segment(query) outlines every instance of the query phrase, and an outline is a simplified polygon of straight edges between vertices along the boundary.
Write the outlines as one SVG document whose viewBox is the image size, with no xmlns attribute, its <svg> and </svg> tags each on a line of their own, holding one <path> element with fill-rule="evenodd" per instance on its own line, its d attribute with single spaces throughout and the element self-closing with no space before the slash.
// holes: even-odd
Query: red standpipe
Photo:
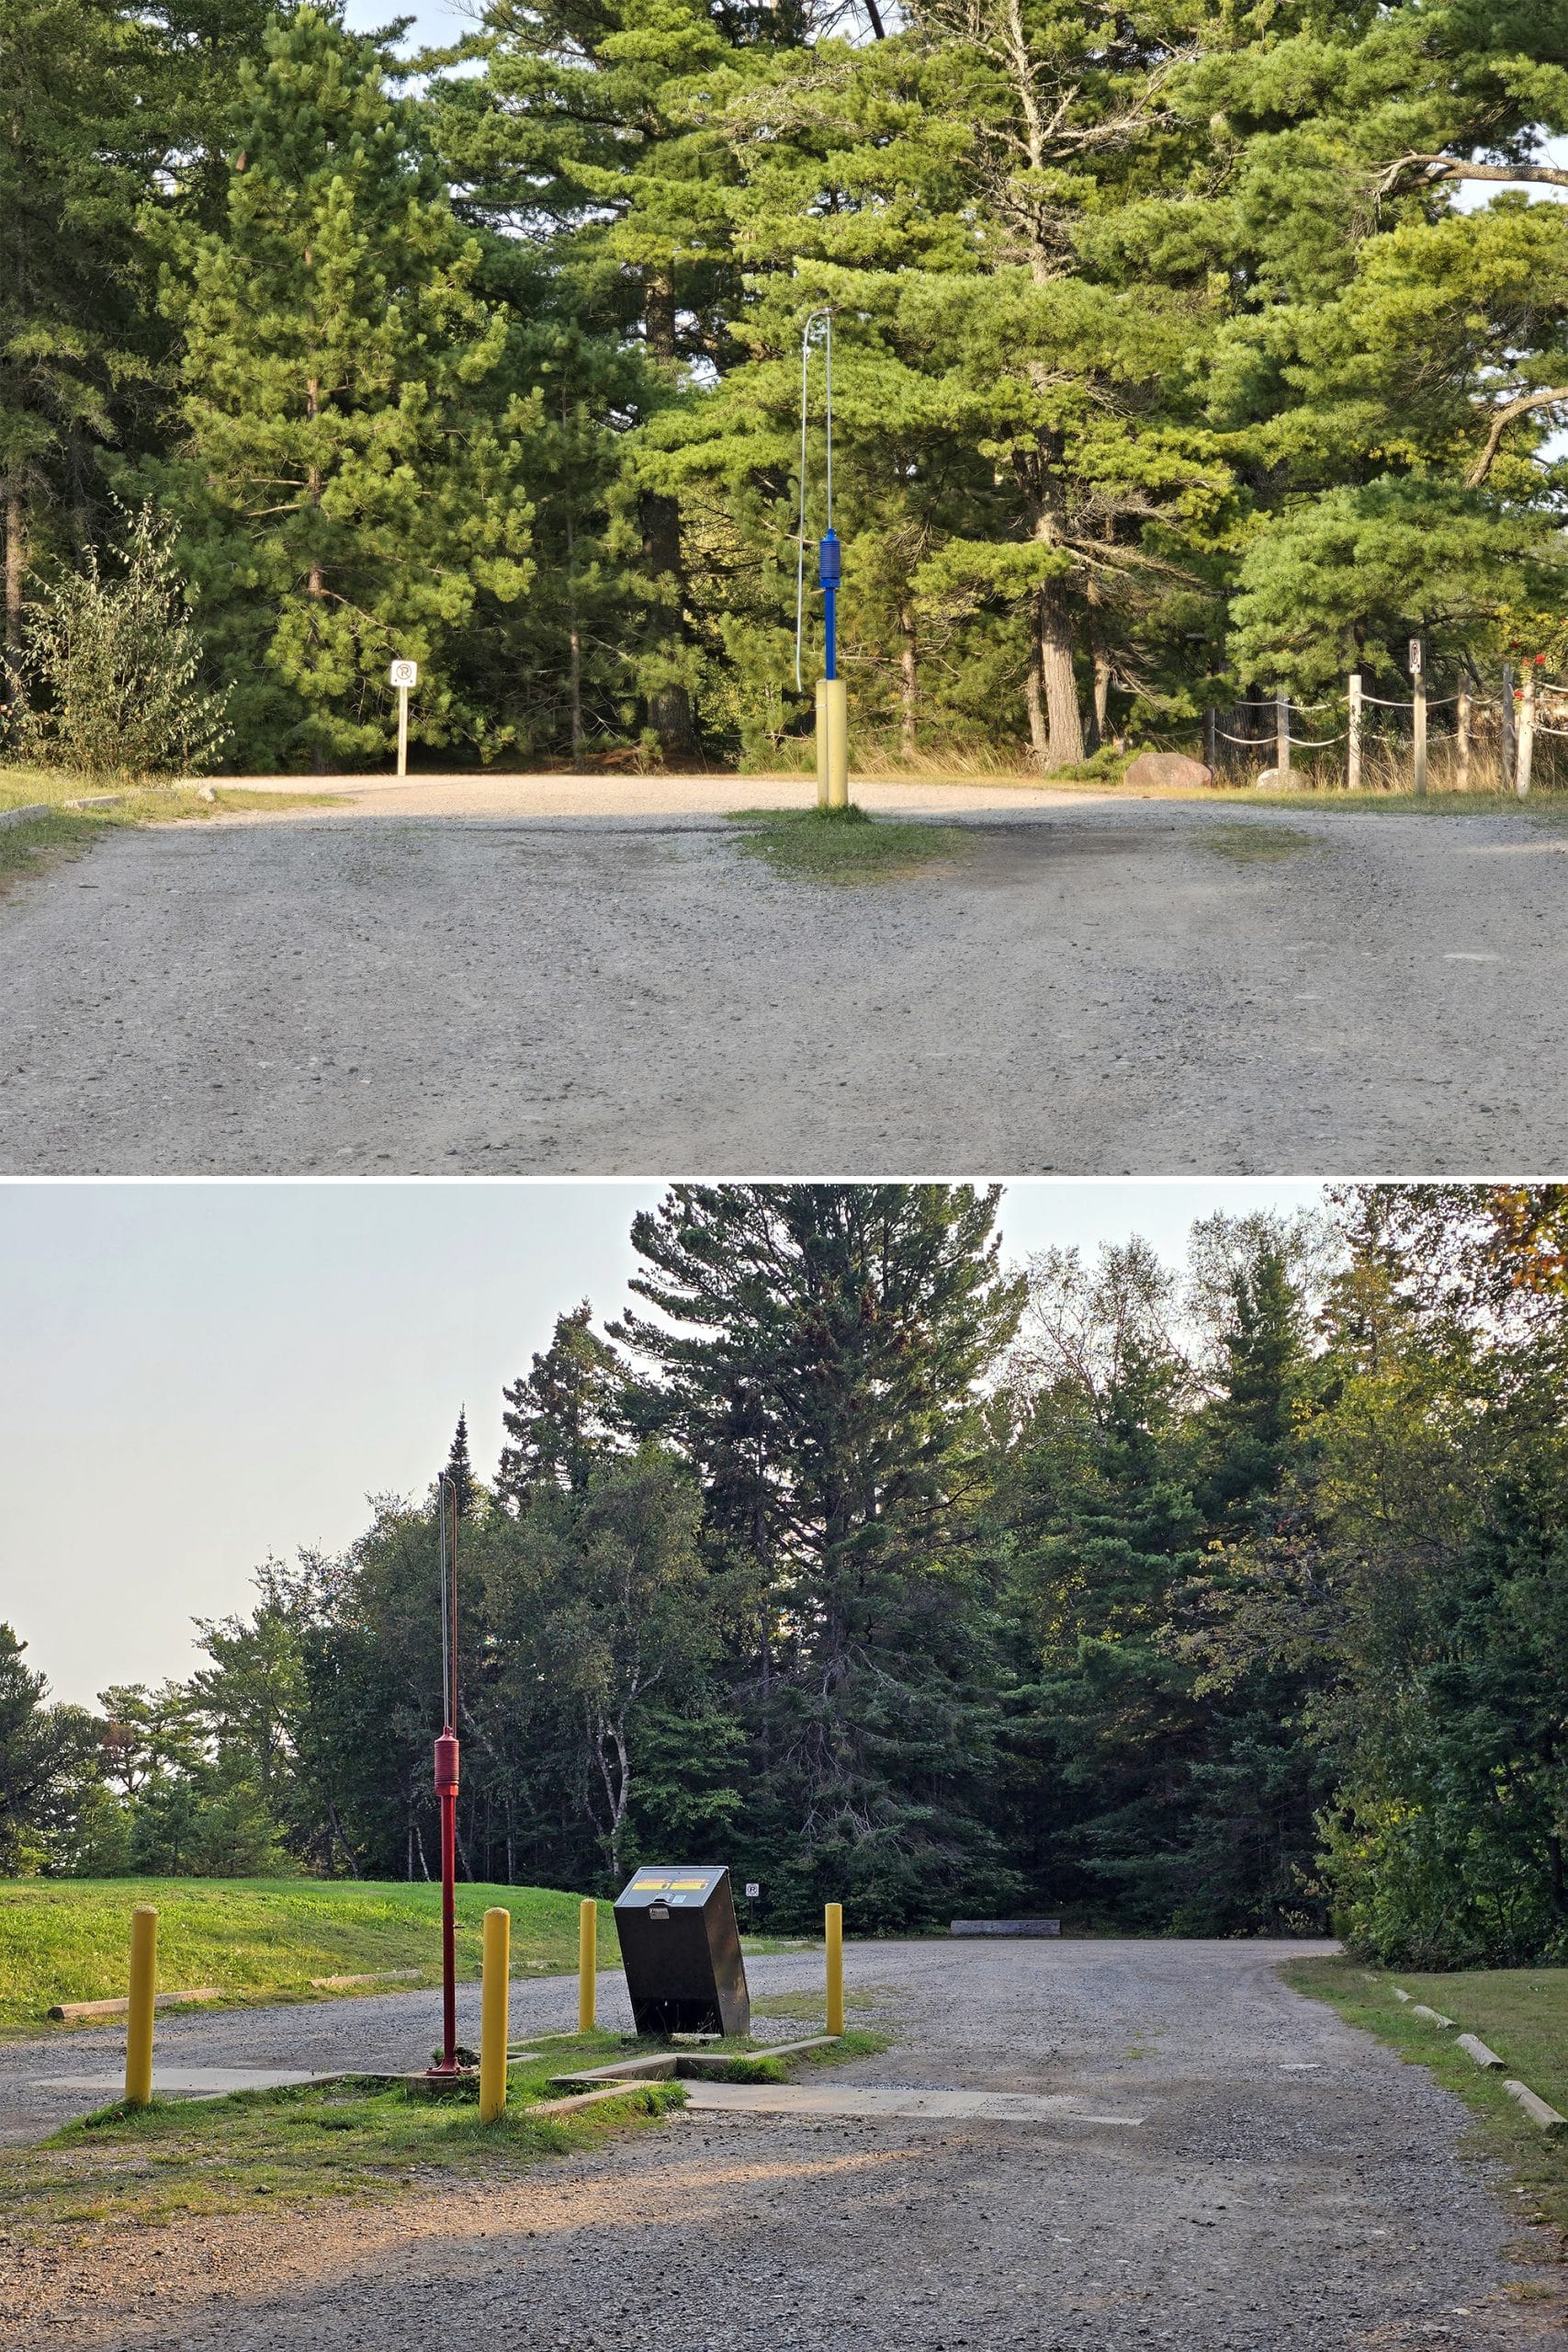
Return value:
<svg viewBox="0 0 1568 2352">
<path fill-rule="evenodd" d="M 442 1859 L 442 1921 L 444 1986 L 444 2045 L 441 2064 L 432 2072 L 457 2073 L 457 2047 L 455 1906 L 456 1816 L 459 1781 L 459 1741 L 448 1724 L 434 1744 L 434 1784 L 440 1806 Z"/>
</svg>

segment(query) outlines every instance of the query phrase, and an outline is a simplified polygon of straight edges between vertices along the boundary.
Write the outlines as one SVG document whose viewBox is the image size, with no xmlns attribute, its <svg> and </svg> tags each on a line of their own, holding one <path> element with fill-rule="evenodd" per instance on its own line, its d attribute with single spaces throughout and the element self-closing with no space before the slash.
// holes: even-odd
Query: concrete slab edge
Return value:
<svg viewBox="0 0 1568 2352">
<path fill-rule="evenodd" d="M 56 813 L 51 804 L 30 804 L 0 812 L 0 827 L 13 827 Z"/>
</svg>

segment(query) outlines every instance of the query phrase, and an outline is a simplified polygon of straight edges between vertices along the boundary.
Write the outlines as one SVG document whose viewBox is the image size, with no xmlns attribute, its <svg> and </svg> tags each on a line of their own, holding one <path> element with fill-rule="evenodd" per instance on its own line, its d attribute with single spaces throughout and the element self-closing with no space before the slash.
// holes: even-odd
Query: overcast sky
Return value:
<svg viewBox="0 0 1568 2352">
<path fill-rule="evenodd" d="M 657 1183 L 457 1182 L 0 1183 L 0 1620 L 12 1623 L 59 1696 L 87 1702 L 109 1681 L 157 1680 L 192 1668 L 191 1619 L 244 1608 L 255 1566 L 309 1545 L 340 1550 L 366 1525 L 367 1494 L 421 1492 L 444 1461 L 459 1406 L 467 1404 L 476 1469 L 491 1473 L 502 1439 L 500 1391 L 548 1341 L 555 1316 L 587 1296 L 603 1319 L 625 1302 L 632 1210 L 660 1197 Z M 1318 1185 L 1280 1182 L 1041 1182 L 1010 1184 L 1002 1220 L 1006 1250 L 1020 1259 L 1055 1241 L 1094 1247 L 1136 1231 L 1174 1260 L 1194 1216 L 1274 1204 L 1289 1210 L 1321 1198 Z"/>
</svg>

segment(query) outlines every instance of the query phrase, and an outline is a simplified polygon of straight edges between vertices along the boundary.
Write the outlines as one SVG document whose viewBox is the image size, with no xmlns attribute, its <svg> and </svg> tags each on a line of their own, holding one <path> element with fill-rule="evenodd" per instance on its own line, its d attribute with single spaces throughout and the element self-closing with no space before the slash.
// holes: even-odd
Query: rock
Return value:
<svg viewBox="0 0 1568 2352">
<path fill-rule="evenodd" d="M 1148 751 L 1139 754 L 1126 770 L 1123 780 L 1130 786 L 1195 789 L 1209 786 L 1213 780 L 1210 768 L 1199 760 L 1175 752 Z"/>
</svg>

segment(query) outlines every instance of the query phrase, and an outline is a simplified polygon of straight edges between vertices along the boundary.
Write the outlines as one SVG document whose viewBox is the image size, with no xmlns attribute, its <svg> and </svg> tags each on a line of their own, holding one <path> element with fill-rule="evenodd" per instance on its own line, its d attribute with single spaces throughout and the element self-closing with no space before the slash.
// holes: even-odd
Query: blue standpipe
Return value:
<svg viewBox="0 0 1568 2352">
<path fill-rule="evenodd" d="M 830 526 L 819 541 L 818 560 L 818 583 L 824 598 L 825 637 L 825 677 L 829 680 L 836 679 L 836 599 L 841 577 L 841 545 L 837 534 Z"/>
</svg>

